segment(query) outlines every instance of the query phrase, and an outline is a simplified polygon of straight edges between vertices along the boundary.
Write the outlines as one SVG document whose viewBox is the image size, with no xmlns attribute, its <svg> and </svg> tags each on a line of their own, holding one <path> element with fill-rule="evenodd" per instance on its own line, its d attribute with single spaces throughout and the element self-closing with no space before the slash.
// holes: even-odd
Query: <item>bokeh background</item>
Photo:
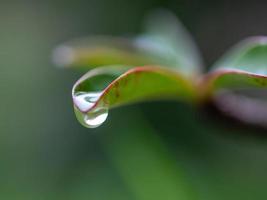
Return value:
<svg viewBox="0 0 267 200">
<path fill-rule="evenodd" d="M 156 102 L 130 106 L 112 110 L 107 122 L 98 129 L 90 130 L 83 127 L 77 122 L 73 113 L 70 93 L 72 85 L 83 73 L 78 71 L 56 68 L 51 61 L 51 52 L 56 45 L 73 38 L 95 34 L 130 35 L 137 33 L 142 29 L 142 20 L 146 12 L 161 7 L 169 9 L 179 16 L 195 38 L 202 52 L 208 67 L 232 45 L 248 35 L 267 35 L 267 3 L 258 1 L 164 0 L 84 0 L 10 1 L 0 0 L 0 89 L 1 93 L 0 108 L 0 199 L 11 200 L 49 199 L 80 200 L 211 200 L 239 199 L 258 200 L 267 198 L 267 131 L 224 123 L 216 116 L 209 116 L 187 105 L 175 102 Z"/>
</svg>

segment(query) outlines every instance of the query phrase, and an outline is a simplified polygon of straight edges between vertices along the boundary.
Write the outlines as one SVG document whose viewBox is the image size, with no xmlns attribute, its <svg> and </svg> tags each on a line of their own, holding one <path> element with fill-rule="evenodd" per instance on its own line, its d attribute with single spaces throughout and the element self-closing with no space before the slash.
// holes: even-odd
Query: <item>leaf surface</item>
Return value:
<svg viewBox="0 0 267 200">
<path fill-rule="evenodd" d="M 74 85 L 72 94 L 73 98 L 74 106 L 78 118 L 85 126 L 89 126 L 90 119 L 94 120 L 98 116 L 106 113 L 108 109 L 128 104 L 150 100 L 171 99 L 176 99 L 184 101 L 194 101 L 196 93 L 192 84 L 182 76 L 174 71 L 169 69 L 153 66 L 137 67 L 126 71 L 127 66 L 114 66 L 112 67 L 101 68 L 90 71 L 86 74 Z M 87 124 L 84 123 L 84 117 L 90 118 Z"/>
<path fill-rule="evenodd" d="M 151 49 L 151 51 L 165 59 L 168 65 L 177 69 L 182 73 L 189 76 L 193 75 L 197 75 L 201 73 L 203 69 L 203 62 L 198 48 L 193 39 L 193 38 L 184 26 L 175 15 L 167 10 L 162 9 L 150 13 L 147 18 L 145 22 L 145 31 L 142 35 L 137 38 L 141 45 L 145 46 L 146 49 Z"/>
<path fill-rule="evenodd" d="M 204 84 L 203 88 L 205 88 L 205 93 L 209 96 L 215 93 L 224 89 L 230 90 L 237 89 L 267 88 L 267 37 L 262 36 L 260 37 L 253 37 L 246 40 L 242 42 L 235 47 L 231 50 L 216 63 L 214 69 L 208 74 L 204 78 L 202 82 Z"/>
<path fill-rule="evenodd" d="M 163 63 L 159 58 L 151 55 L 136 44 L 134 40 L 129 38 L 125 38 L 110 36 L 91 36 L 89 37 L 81 38 L 70 41 L 58 46 L 54 51 L 53 55 L 53 59 L 55 63 L 59 66 L 68 67 L 77 67 L 87 69 L 91 69 L 96 67 L 100 67 L 110 65 L 118 65 L 135 66 L 149 64 L 156 64 Z"/>
<path fill-rule="evenodd" d="M 202 87 L 206 99 L 213 97 L 216 106 L 222 111 L 228 115 L 240 121 L 254 125 L 266 127 L 267 107 L 266 97 L 267 91 L 267 37 L 262 36 L 260 37 L 252 37 L 240 43 L 219 60 L 215 66 L 213 71 L 204 77 Z"/>
</svg>

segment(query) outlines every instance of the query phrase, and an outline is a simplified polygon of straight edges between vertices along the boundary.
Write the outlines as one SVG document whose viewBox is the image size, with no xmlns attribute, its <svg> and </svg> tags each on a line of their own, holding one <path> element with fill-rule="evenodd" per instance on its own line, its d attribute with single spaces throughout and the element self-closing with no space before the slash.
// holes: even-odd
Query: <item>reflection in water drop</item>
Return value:
<svg viewBox="0 0 267 200">
<path fill-rule="evenodd" d="M 101 94 L 101 92 L 92 92 L 88 93 L 82 92 L 78 92 L 80 93 L 75 94 L 74 99 L 73 99 L 76 106 L 80 111 L 85 112 L 92 108 L 92 107 L 96 101 L 97 101 Z"/>
<path fill-rule="evenodd" d="M 78 92 L 80 93 L 75 94 L 74 98 L 73 98 L 75 105 L 77 108 L 78 114 L 77 117 L 81 123 L 85 126 L 89 128 L 95 128 L 99 126 L 103 123 L 104 123 L 107 118 L 108 114 L 108 109 L 103 107 L 99 108 L 96 108 L 88 112 L 94 105 L 101 95 L 101 92 L 92 92 L 88 93 L 82 92 Z M 82 117 L 78 116 L 79 115 L 83 116 Z"/>
<path fill-rule="evenodd" d="M 97 110 L 92 112 L 87 112 L 89 113 L 85 114 L 84 118 L 84 122 L 85 122 L 88 128 L 95 128 L 99 126 L 104 123 L 107 118 L 108 114 L 108 109 L 104 108 L 101 108 Z"/>
</svg>

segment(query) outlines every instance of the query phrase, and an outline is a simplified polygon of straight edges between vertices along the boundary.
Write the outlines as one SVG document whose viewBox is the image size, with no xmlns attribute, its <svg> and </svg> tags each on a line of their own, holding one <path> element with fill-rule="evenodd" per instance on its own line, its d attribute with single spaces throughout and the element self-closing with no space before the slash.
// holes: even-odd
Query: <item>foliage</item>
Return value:
<svg viewBox="0 0 267 200">
<path fill-rule="evenodd" d="M 248 38 L 234 47 L 220 59 L 214 65 L 208 73 L 203 74 L 202 59 L 191 37 L 179 21 L 170 12 L 160 10 L 151 14 L 146 21 L 146 30 L 141 34 L 133 38 L 123 38 L 98 36 L 71 41 L 59 46 L 54 53 L 54 61 L 59 65 L 66 67 L 95 68 L 84 75 L 73 87 L 72 96 L 77 117 L 82 124 L 88 127 L 96 127 L 103 123 L 107 117 L 108 109 L 128 104 L 150 100 L 173 99 L 198 105 L 213 101 L 220 110 L 242 121 L 259 125 L 264 125 L 266 113 L 266 103 L 262 100 L 264 96 L 264 90 L 267 86 L 267 37 L 261 36 Z M 257 111 L 257 117 L 254 116 Z"/>
</svg>

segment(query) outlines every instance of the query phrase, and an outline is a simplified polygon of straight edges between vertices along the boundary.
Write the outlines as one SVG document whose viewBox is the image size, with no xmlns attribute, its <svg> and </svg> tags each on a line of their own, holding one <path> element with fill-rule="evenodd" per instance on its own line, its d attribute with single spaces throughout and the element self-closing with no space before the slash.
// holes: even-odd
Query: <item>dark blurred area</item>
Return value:
<svg viewBox="0 0 267 200">
<path fill-rule="evenodd" d="M 190 106 L 174 102 L 154 102 L 120 108 L 111 111 L 108 121 L 101 127 L 93 130 L 84 128 L 77 121 L 72 110 L 71 90 L 73 84 L 83 73 L 78 71 L 56 68 L 51 61 L 51 53 L 54 47 L 68 39 L 95 34 L 132 35 L 142 30 L 142 20 L 145 14 L 152 9 L 161 7 L 169 9 L 177 15 L 193 35 L 201 50 L 208 67 L 230 47 L 242 39 L 252 35 L 267 35 L 266 21 L 267 17 L 267 1 L 218 1 L 204 0 L 200 1 L 148 0 L 128 0 L 24 1 L 0 1 L 0 85 L 1 93 L 0 118 L 0 199 L 28 199 L 123 200 L 149 200 L 198 199 L 202 200 L 249 199 L 267 199 L 267 137 L 262 137 L 267 131 L 220 123 L 220 118 L 214 120 Z"/>
</svg>

